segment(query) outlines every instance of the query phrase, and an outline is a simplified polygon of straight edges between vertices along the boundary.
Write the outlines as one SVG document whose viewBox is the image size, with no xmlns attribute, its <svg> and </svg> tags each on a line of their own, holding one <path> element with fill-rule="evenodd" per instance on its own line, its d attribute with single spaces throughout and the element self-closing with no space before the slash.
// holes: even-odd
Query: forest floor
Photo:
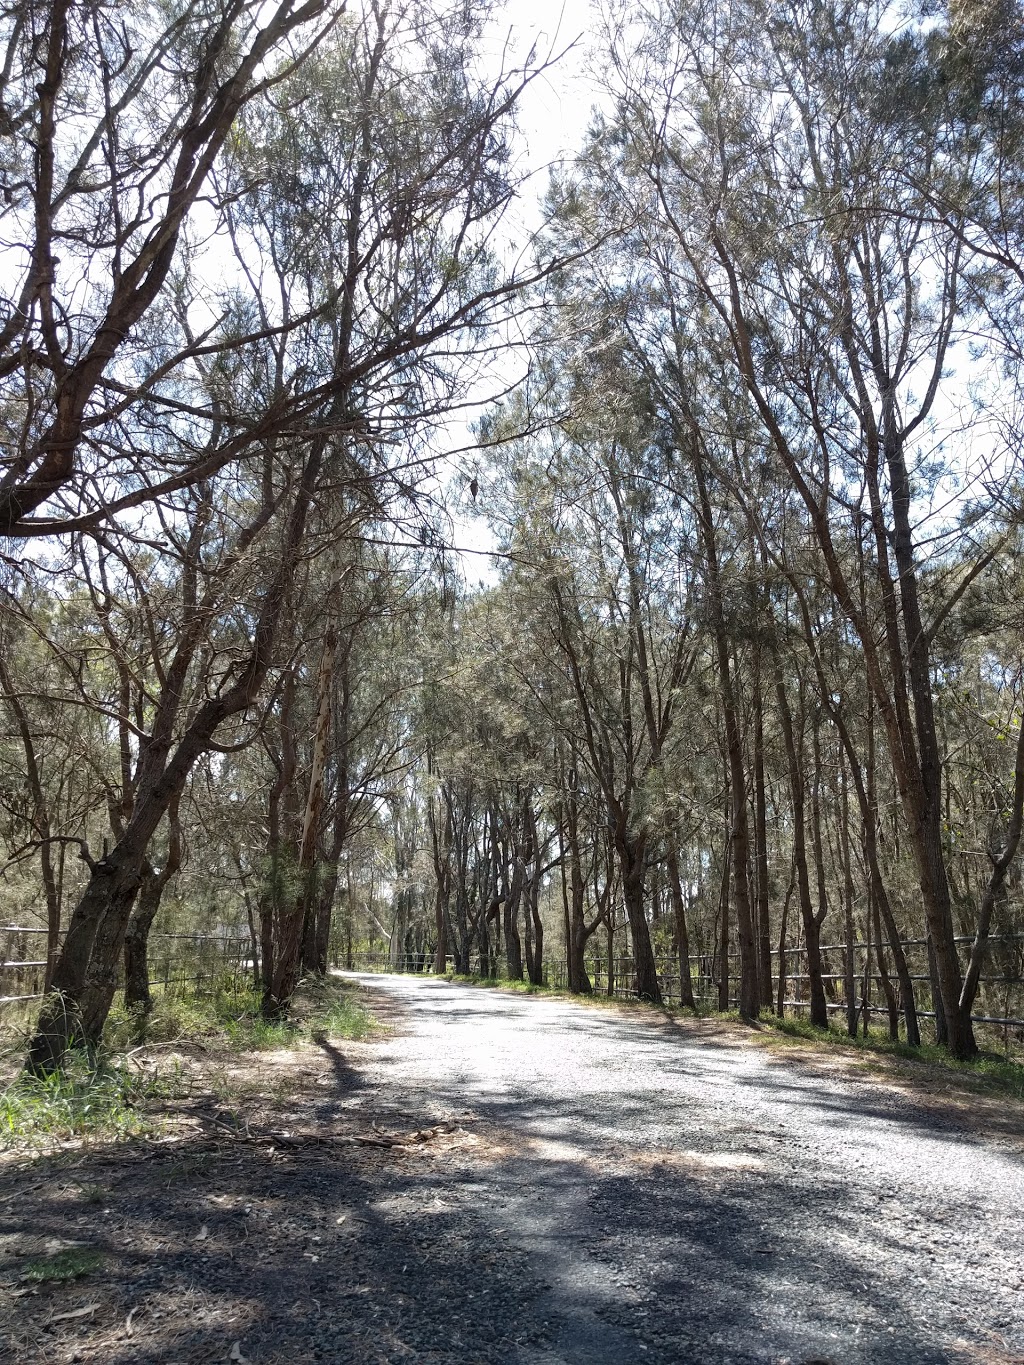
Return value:
<svg viewBox="0 0 1024 1365">
<path fill-rule="evenodd" d="M 362 995 L 384 1027 L 368 1040 L 339 1042 L 322 1033 L 292 1048 L 214 1056 L 199 1048 L 136 1054 L 136 1066 L 174 1068 L 176 1097 L 150 1098 L 143 1129 L 117 1141 L 78 1138 L 0 1157 L 0 1359 L 145 1365 L 224 1361 L 552 1365 L 773 1365 L 831 1361 L 838 1365 L 1022 1365 L 1024 1351 L 1024 1106 L 928 1070 L 797 1044 L 762 1046 L 737 1024 L 485 990 L 427 977 L 359 977 Z"/>
</svg>

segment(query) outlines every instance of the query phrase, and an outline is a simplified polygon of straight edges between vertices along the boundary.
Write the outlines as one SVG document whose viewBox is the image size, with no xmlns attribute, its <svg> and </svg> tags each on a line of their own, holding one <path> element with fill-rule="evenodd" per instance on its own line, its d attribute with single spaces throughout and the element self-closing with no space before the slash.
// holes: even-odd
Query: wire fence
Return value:
<svg viewBox="0 0 1024 1365">
<path fill-rule="evenodd" d="M 227 929 L 217 933 L 152 933 L 149 937 L 148 963 L 150 988 L 179 993 L 207 982 L 218 982 L 218 988 L 239 991 L 251 977 L 251 940 L 249 934 Z M 0 925 L 0 1006 L 24 1004 L 43 998 L 47 963 L 40 951 L 40 945 L 45 950 L 47 930 L 30 926 Z"/>
<path fill-rule="evenodd" d="M 987 969 L 983 974 L 973 1021 L 985 1031 L 988 1042 L 998 1043 L 1007 1055 L 1024 1052 L 1024 934 L 993 935 L 988 942 Z M 885 972 L 870 969 L 877 960 L 878 944 L 854 943 L 855 1012 L 860 1030 L 882 1019 L 887 1030 L 895 1014 L 899 1029 L 902 1019 L 899 986 L 891 961 L 891 947 L 882 945 L 887 960 Z M 631 955 L 588 956 L 585 965 L 594 992 L 622 999 L 636 999 L 635 966 Z M 849 949 L 844 944 L 821 945 L 827 1012 L 835 1017 L 847 1014 L 845 957 Z M 810 1010 L 809 973 L 787 968 L 805 958 L 806 948 L 796 945 L 784 948 L 783 1012 L 798 1018 Z M 690 955 L 688 962 L 693 997 L 701 1008 L 717 1009 L 720 1001 L 719 955 Z M 422 953 L 392 955 L 383 953 L 358 953 L 352 961 L 356 969 L 377 972 L 432 973 L 434 956 Z M 911 969 L 916 1011 L 921 1020 L 933 1019 L 929 972 L 918 969 L 928 952 L 925 938 L 899 941 Z M 679 960 L 662 958 L 656 962 L 662 999 L 668 1006 L 680 1005 L 682 997 Z M 559 989 L 568 988 L 568 975 L 565 962 L 546 961 L 542 976 L 543 984 Z M 493 974 L 493 965 L 474 953 L 470 954 L 468 975 L 485 978 Z M 729 1008 L 737 1008 L 738 953 L 730 953 Z M 772 1009 L 777 1006 L 779 989 L 778 948 L 772 951 Z M 448 955 L 446 970 L 455 971 L 455 957 Z M 973 941 L 961 936 L 957 941 L 962 950 Z"/>
<path fill-rule="evenodd" d="M 153 933 L 149 940 L 149 988 L 178 993 L 216 981 L 218 990 L 240 991 L 252 979 L 252 945 L 249 933 L 228 927 L 213 933 Z M 1008 1053 L 1024 1052 L 1024 934 L 1004 934 L 991 937 L 973 1020 Z M 30 926 L 0 925 L 0 1006 L 29 1003 L 42 998 L 47 964 L 40 950 L 45 947 L 47 930 Z M 864 1030 L 881 1017 L 887 1028 L 900 1012 L 899 988 L 888 945 L 882 945 L 884 970 L 878 970 L 878 944 L 853 943 L 856 1016 Z M 636 999 L 634 960 L 629 955 L 588 955 L 585 966 L 594 991 L 622 999 Z M 809 974 L 801 969 L 807 949 L 794 944 L 783 949 L 783 1012 L 799 1018 L 810 1010 Z M 845 944 L 821 945 L 827 1011 L 834 1016 L 848 1014 L 846 957 L 849 950 Z M 716 1009 L 722 997 L 719 954 L 692 954 L 687 961 L 694 998 L 702 1008 Z M 925 939 L 901 940 L 920 1019 L 933 1019 Z M 434 956 L 423 951 L 401 954 L 359 952 L 352 961 L 359 970 L 432 973 Z M 678 959 L 661 958 L 656 962 L 662 998 L 667 1005 L 679 1005 L 682 997 Z M 563 990 L 568 984 L 565 961 L 548 960 L 543 967 L 543 983 Z M 737 1006 L 738 953 L 729 953 L 729 1008 Z M 493 973 L 494 964 L 471 954 L 468 974 L 485 978 Z M 777 1005 L 779 992 L 778 949 L 772 950 L 772 999 Z M 963 951 L 971 941 L 964 936 L 956 941 Z M 455 957 L 447 957 L 447 970 L 455 970 Z"/>
</svg>

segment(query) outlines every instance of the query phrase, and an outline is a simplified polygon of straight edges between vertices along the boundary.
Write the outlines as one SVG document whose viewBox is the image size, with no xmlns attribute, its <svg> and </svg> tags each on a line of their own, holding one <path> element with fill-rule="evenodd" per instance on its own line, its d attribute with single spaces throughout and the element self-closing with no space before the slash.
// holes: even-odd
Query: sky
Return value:
<svg viewBox="0 0 1024 1365">
<path fill-rule="evenodd" d="M 538 58 L 559 57 L 548 70 L 528 87 L 520 107 L 520 122 L 524 135 L 529 166 L 539 170 L 579 147 L 594 104 L 601 96 L 587 52 L 596 14 L 589 0 L 508 0 L 491 25 L 488 45 L 491 58 L 497 66 L 506 37 L 514 54 L 521 58 L 535 42 Z"/>
<path fill-rule="evenodd" d="M 512 233 L 521 242 L 542 223 L 540 203 L 548 185 L 549 171 L 572 157 L 582 144 L 593 107 L 601 102 L 602 90 L 594 75 L 593 40 L 598 12 L 590 0 L 509 0 L 497 13 L 484 40 L 484 57 L 496 76 L 503 64 L 522 62 L 534 44 L 538 61 L 551 60 L 550 68 L 531 82 L 521 97 L 517 119 L 521 132 L 523 166 L 531 172 L 529 181 L 511 216 Z M 467 490 L 470 480 L 477 471 L 472 451 L 473 436 L 468 422 L 454 422 L 448 429 L 448 448 L 459 452 L 449 460 L 449 512 L 452 517 L 451 543 L 464 552 L 457 555 L 462 573 L 469 584 L 494 583 L 497 569 L 486 553 L 495 543 Z M 482 503 L 487 497 L 486 481 L 481 481 L 479 496 Z"/>
</svg>

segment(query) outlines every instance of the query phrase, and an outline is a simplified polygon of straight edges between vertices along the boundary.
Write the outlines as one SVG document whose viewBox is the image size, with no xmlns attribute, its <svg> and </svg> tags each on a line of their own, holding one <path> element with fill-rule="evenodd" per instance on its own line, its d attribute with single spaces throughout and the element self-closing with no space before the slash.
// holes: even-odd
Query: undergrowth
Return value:
<svg viewBox="0 0 1024 1365">
<path fill-rule="evenodd" d="M 1024 1064 L 986 1051 L 968 1061 L 956 1061 L 943 1047 L 926 1043 L 916 1048 L 903 1041 L 892 1040 L 877 1033 L 852 1037 L 845 1031 L 821 1028 L 806 1021 L 770 1016 L 759 1020 L 759 1028 L 769 1033 L 826 1047 L 837 1048 L 871 1057 L 892 1057 L 941 1069 L 960 1079 L 975 1081 L 983 1086 L 1024 1100 Z"/>
<path fill-rule="evenodd" d="M 35 1146 L 72 1139 L 121 1139 L 146 1133 L 153 1125 L 147 1113 L 147 1101 L 179 1097 L 192 1084 L 176 1058 L 156 1068 L 140 1068 L 134 1060 L 148 1049 L 175 1046 L 221 1057 L 264 1049 L 302 1047 L 314 1038 L 362 1039 L 376 1027 L 372 1017 L 350 989 L 320 982 L 304 985 L 288 1013 L 271 1021 L 260 1016 L 260 997 L 252 988 L 204 995 L 156 992 L 150 1013 L 128 1009 L 118 1000 L 110 1012 L 102 1044 L 91 1058 L 86 1053 L 70 1053 L 62 1070 L 41 1078 L 18 1072 L 27 1039 L 23 1032 L 8 1033 L 2 1049 L 8 1070 L 15 1077 L 0 1093 L 0 1146 Z"/>
<path fill-rule="evenodd" d="M 331 983 L 309 983 L 299 990 L 291 1010 L 273 1019 L 262 1016 L 260 992 L 251 987 L 200 994 L 161 993 L 154 995 L 153 1009 L 147 1014 L 117 1004 L 110 1013 L 103 1042 L 108 1049 L 123 1050 L 139 1045 L 198 1044 L 211 1051 L 250 1051 L 292 1046 L 306 1042 L 314 1033 L 349 1039 L 362 1039 L 372 1030 L 373 1020 L 349 989 L 342 989 Z"/>
<path fill-rule="evenodd" d="M 84 1056 L 70 1058 L 64 1070 L 44 1077 L 20 1075 L 0 1093 L 0 1145 L 64 1140 L 93 1135 L 114 1138 L 139 1134 L 149 1128 L 143 1105 L 164 1082 L 142 1075 L 126 1062 L 101 1057 L 93 1064 Z"/>
</svg>

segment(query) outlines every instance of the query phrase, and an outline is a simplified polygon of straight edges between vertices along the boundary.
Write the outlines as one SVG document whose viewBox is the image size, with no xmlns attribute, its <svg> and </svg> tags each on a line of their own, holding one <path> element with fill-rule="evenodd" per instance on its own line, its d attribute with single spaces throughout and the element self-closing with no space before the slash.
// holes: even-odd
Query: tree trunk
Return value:
<svg viewBox="0 0 1024 1365">
<path fill-rule="evenodd" d="M 841 765 L 842 798 L 841 803 L 841 848 L 844 892 L 843 896 L 845 940 L 844 963 L 844 987 L 848 1036 L 856 1039 L 857 1031 L 855 936 L 854 903 L 855 899 L 849 819 L 849 804 L 847 771 L 845 765 Z"/>
<path fill-rule="evenodd" d="M 743 750 L 725 619 L 713 514 L 706 483 L 701 434 L 695 430 L 691 444 L 694 474 L 699 496 L 701 533 L 705 552 L 708 591 L 717 657 L 722 706 L 724 714 L 731 789 L 733 880 L 740 962 L 739 1011 L 744 1020 L 756 1021 L 760 1010 L 760 985 L 757 962 L 757 950 L 751 913 L 748 881 L 749 841 Z"/>
<path fill-rule="evenodd" d="M 666 861 L 673 907 L 680 987 L 680 1006 L 696 1009 L 689 958 L 690 954 L 689 934 L 686 919 L 686 909 L 679 871 L 677 850 L 675 844 L 670 843 Z"/>
<path fill-rule="evenodd" d="M 793 858 L 798 900 L 804 932 L 810 1000 L 810 1022 L 817 1027 L 828 1028 L 827 1007 L 822 978 L 819 925 L 812 905 L 806 847 L 806 815 L 802 739 L 798 749 L 794 723 L 777 653 L 774 657 L 776 676 L 775 684 L 778 709 L 786 748 L 793 815 Z"/>
<path fill-rule="evenodd" d="M 728 804 L 726 810 L 726 828 L 719 902 L 718 939 L 719 972 L 718 991 L 718 1008 L 720 1012 L 728 1012 L 730 1005 L 730 965 L 731 945 L 730 922 L 730 883 L 732 867 L 732 833 Z"/>
<path fill-rule="evenodd" d="M 503 926 L 505 945 L 507 979 L 520 981 L 524 979 L 522 944 L 519 931 L 519 913 L 523 890 L 524 872 L 522 861 L 518 855 L 513 855 L 512 874 L 503 906 Z"/>
<path fill-rule="evenodd" d="M 327 625 L 317 677 L 313 750 L 307 794 L 296 861 L 296 886 L 294 892 L 278 901 L 279 912 L 275 917 L 275 946 L 273 970 L 265 979 L 262 1014 L 269 1019 L 278 1016 L 288 1007 L 300 977 L 304 929 L 315 917 L 318 900 L 318 869 L 316 856 L 324 801 L 325 778 L 332 718 L 332 680 L 337 648 L 337 590 L 334 586 L 329 593 L 325 608 Z"/>
<path fill-rule="evenodd" d="M 776 1009 L 776 1017 L 784 1019 L 787 975 L 786 936 L 789 906 L 795 885 L 796 875 L 795 866 L 792 865 L 790 878 L 785 895 L 780 920 L 778 959 L 778 971 Z"/>
<path fill-rule="evenodd" d="M 622 883 L 623 900 L 630 931 L 634 966 L 634 987 L 638 999 L 659 1004 L 663 1002 L 644 904 L 646 834 L 631 835 L 625 827 L 624 817 L 619 811 L 614 836 Z"/>
<path fill-rule="evenodd" d="M 761 691 L 760 650 L 755 655 L 756 671 L 754 681 L 754 826 L 756 905 L 755 921 L 758 937 L 758 962 L 761 1004 L 770 1010 L 772 1003 L 770 920 L 770 889 L 767 834 L 767 809 L 764 759 L 763 710 Z"/>
<path fill-rule="evenodd" d="M 32 820 L 33 831 L 39 842 L 40 865 L 47 913 L 47 944 L 44 992 L 50 991 L 59 946 L 61 899 L 53 865 L 52 848 L 52 832 L 49 808 L 44 789 L 42 773 L 30 722 L 20 697 L 13 685 L 3 657 L 6 641 L 0 640 L 0 682 L 6 703 L 10 706 L 21 738 L 25 759 L 27 780 L 33 807 Z"/>
<path fill-rule="evenodd" d="M 876 961 L 878 965 L 880 982 L 887 1009 L 889 1036 L 891 1042 L 899 1041 L 899 1029 L 898 1025 L 899 1009 L 898 1000 L 886 967 L 877 899 L 871 897 L 870 902 L 876 951 Z"/>
<path fill-rule="evenodd" d="M 142 887 L 125 935 L 124 954 L 124 970 L 125 976 L 124 999 L 127 1008 L 141 1008 L 144 1013 L 150 1013 L 152 1002 L 149 987 L 148 940 L 150 931 L 167 885 L 180 868 L 182 856 L 182 843 L 179 816 L 180 794 L 171 801 L 168 812 L 169 828 L 167 856 L 163 868 L 157 874 L 147 860 L 144 871 Z"/>
<path fill-rule="evenodd" d="M 207 751 L 216 729 L 226 720 L 245 711 L 256 700 L 269 670 L 312 496 L 326 446 L 326 437 L 316 442 L 307 459 L 290 517 L 277 569 L 264 598 L 249 653 L 230 676 L 235 680 L 222 691 L 204 700 L 173 749 L 171 731 L 180 698 L 169 697 L 139 757 L 139 777 L 132 815 L 110 854 L 92 865 L 90 877 L 69 924 L 62 952 L 53 974 L 52 993 L 42 1010 L 28 1050 L 26 1068 L 39 1075 L 56 1071 L 73 1043 L 81 1041 L 92 1047 L 98 1042 L 111 1005 L 128 921 L 140 884 L 148 845 L 175 795 L 182 789 L 198 758 Z"/>
</svg>

